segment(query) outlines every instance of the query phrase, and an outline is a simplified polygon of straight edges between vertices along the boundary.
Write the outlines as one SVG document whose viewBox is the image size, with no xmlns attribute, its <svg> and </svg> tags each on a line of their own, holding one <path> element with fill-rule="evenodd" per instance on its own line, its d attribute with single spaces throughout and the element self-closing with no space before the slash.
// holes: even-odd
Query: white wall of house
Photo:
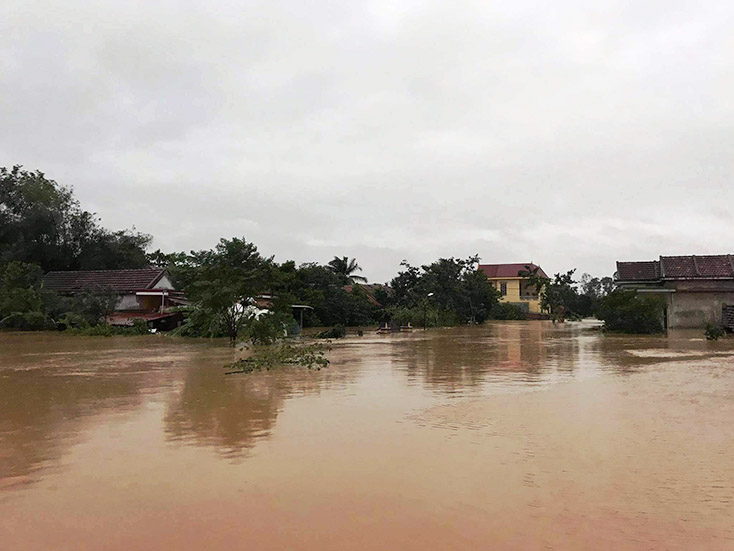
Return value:
<svg viewBox="0 0 734 551">
<path fill-rule="evenodd" d="M 116 310 L 136 310 L 140 309 L 140 304 L 137 297 L 134 293 L 132 294 L 126 294 L 121 296 L 116 308 Z"/>
<path fill-rule="evenodd" d="M 157 289 L 168 289 L 173 290 L 174 288 L 170 280 L 167 275 L 165 275 L 155 284 L 154 288 Z"/>
</svg>

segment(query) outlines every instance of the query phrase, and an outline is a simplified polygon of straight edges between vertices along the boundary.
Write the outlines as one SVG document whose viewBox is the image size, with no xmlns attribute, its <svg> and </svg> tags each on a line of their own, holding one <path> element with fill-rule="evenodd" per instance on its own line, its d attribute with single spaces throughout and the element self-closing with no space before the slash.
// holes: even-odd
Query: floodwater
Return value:
<svg viewBox="0 0 734 551">
<path fill-rule="evenodd" d="M 658 337 L 625 337 L 599 334 L 584 324 L 557 326 L 544 322 L 507 322 L 482 326 L 383 336 L 350 337 L 334 344 L 329 367 L 318 372 L 288 368 L 246 375 L 225 375 L 223 367 L 236 354 L 223 343 L 152 336 L 129 338 L 97 338 L 52 334 L 0 334 L 0 549 L 57 551 L 172 550 L 544 550 L 734 550 L 734 339 L 707 343 L 698 332 Z"/>
</svg>

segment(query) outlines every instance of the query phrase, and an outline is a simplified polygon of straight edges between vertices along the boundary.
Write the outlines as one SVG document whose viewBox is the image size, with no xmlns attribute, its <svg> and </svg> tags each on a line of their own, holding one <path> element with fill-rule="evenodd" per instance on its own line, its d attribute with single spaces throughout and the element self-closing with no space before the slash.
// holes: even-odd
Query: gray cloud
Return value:
<svg viewBox="0 0 734 551">
<path fill-rule="evenodd" d="M 220 236 L 244 235 L 277 259 L 327 261 L 333 254 L 356 256 L 372 280 L 384 280 L 394 273 L 401 258 L 420 264 L 442 255 L 480 254 L 485 261 L 536 261 L 552 272 L 574 267 L 600 275 L 612 273 L 615 259 L 655 258 L 658 254 L 731 252 L 726 236 L 734 234 L 731 177 L 734 166 L 734 40 L 731 33 L 734 11 L 730 2 L 462 2 L 375 1 L 371 2 L 42 2 L 5 0 L 0 8 L 0 165 L 20 163 L 74 187 L 86 207 L 97 211 L 109 228 L 134 226 L 155 236 L 154 246 L 169 250 L 211 247 Z"/>
</svg>

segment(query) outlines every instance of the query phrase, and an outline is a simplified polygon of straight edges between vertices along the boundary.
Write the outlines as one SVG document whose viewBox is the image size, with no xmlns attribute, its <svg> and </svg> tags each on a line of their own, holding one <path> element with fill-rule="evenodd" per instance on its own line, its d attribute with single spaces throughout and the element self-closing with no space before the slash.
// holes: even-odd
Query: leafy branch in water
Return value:
<svg viewBox="0 0 734 551">
<path fill-rule="evenodd" d="M 337 325 L 329 329 L 324 330 L 315 334 L 314 337 L 319 339 L 344 338 L 346 335 L 346 328 L 342 325 Z"/>
<path fill-rule="evenodd" d="M 226 374 L 245 373 L 250 373 L 255 371 L 268 370 L 275 367 L 287 365 L 293 365 L 313 369 L 320 369 L 329 365 L 329 361 L 324 354 L 332 348 L 329 343 L 298 344 L 286 343 L 281 343 L 257 348 L 252 356 L 246 357 L 224 367 L 229 370 Z"/>
</svg>

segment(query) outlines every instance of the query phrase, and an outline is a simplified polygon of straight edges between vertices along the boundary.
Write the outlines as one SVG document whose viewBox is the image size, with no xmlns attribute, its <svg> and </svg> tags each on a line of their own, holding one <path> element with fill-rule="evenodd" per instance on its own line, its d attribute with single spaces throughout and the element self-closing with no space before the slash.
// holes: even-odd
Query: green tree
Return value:
<svg viewBox="0 0 734 551">
<path fill-rule="evenodd" d="M 583 273 L 579 282 L 579 289 L 580 291 L 575 309 L 577 313 L 583 316 L 590 316 L 596 314 L 601 299 L 613 291 L 614 285 L 614 280 L 610 277 L 606 277 L 602 278 L 594 277 L 587 273 Z"/>
<path fill-rule="evenodd" d="M 45 324 L 46 316 L 44 312 L 43 303 L 40 287 L 42 274 L 39 266 L 21 262 L 13 261 L 0 271 L 0 326 L 11 327 L 21 329 L 41 329 Z"/>
<path fill-rule="evenodd" d="M 120 295 L 116 292 L 110 289 L 102 287 L 92 289 L 87 289 L 80 293 L 74 296 L 70 303 L 70 311 L 81 315 L 88 324 L 92 326 L 106 323 L 107 319 L 114 311 L 120 299 Z"/>
<path fill-rule="evenodd" d="M 540 275 L 538 267 L 532 268 L 527 265 L 525 270 L 521 271 L 519 275 L 528 279 L 531 285 L 540 290 L 540 305 L 542 310 L 549 312 L 553 320 L 563 323 L 566 318 L 579 316 L 579 296 L 575 286 L 576 282 L 572 278 L 576 270 L 572 269 L 565 273 L 556 273 L 552 279 Z"/>
<path fill-rule="evenodd" d="M 480 323 L 489 318 L 492 310 L 499 300 L 499 293 L 490 283 L 483 272 L 478 269 L 479 257 L 475 255 L 466 259 L 446 258 L 439 259 L 432 263 L 418 267 L 412 266 L 404 260 L 401 264 L 403 268 L 391 282 L 392 293 L 386 296 L 386 306 L 390 307 L 393 314 L 414 321 L 410 312 L 414 310 L 426 313 L 430 310 L 436 309 L 436 317 L 447 322 L 452 319 L 454 323 L 476 322 Z"/>
<path fill-rule="evenodd" d="M 367 282 L 366 278 L 359 275 L 355 275 L 355 272 L 362 271 L 362 269 L 357 262 L 356 259 L 351 259 L 346 256 L 340 257 L 335 256 L 327 265 L 328 269 L 342 277 L 345 282 L 353 283 L 360 282 Z"/>
<path fill-rule="evenodd" d="M 221 239 L 215 249 L 192 252 L 190 260 L 192 273 L 191 282 L 185 289 L 187 295 L 193 302 L 196 313 L 189 322 L 198 323 L 200 327 L 207 327 L 203 331 L 210 336 L 215 336 L 220 330 L 234 344 L 240 332 L 253 317 L 252 300 L 267 290 L 273 276 L 273 258 L 264 258 L 259 254 L 255 245 L 239 238 L 234 238 L 230 240 Z"/>
<path fill-rule="evenodd" d="M 71 189 L 46 178 L 41 171 L 31 172 L 25 171 L 18 165 L 10 169 L 0 167 L 0 265 L 15 261 L 38 264 L 44 272 L 54 270 L 137 268 L 146 266 L 145 249 L 151 241 L 150 236 L 130 230 L 112 232 L 101 227 L 93 214 L 82 209 Z"/>
<path fill-rule="evenodd" d="M 646 334 L 659 333 L 664 330 L 663 321 L 665 302 L 658 296 L 640 294 L 630 290 L 616 290 L 601 299 L 597 316 L 605 322 L 605 328 L 611 331 Z"/>
</svg>

